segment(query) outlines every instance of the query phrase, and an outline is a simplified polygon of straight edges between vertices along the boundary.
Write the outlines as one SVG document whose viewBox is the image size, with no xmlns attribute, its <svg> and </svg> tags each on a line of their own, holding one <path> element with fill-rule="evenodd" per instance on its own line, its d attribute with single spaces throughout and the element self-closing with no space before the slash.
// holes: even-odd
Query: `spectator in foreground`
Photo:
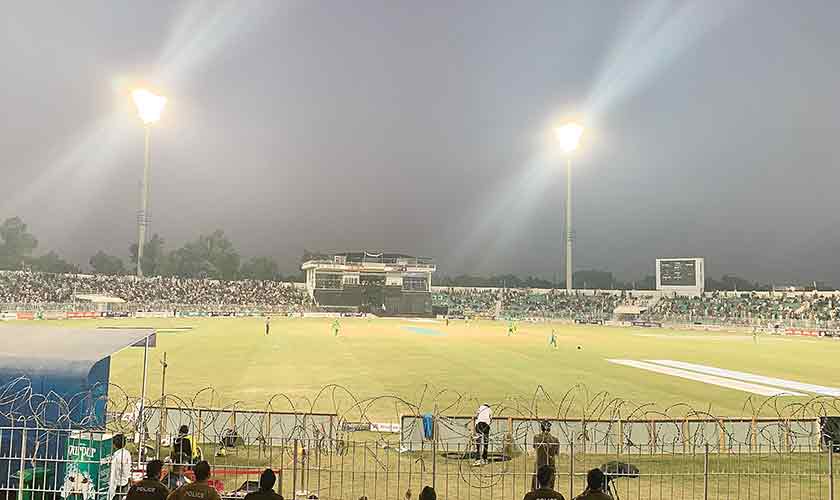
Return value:
<svg viewBox="0 0 840 500">
<path fill-rule="evenodd" d="M 246 500 L 282 500 L 283 497 L 276 493 L 273 488 L 276 482 L 276 476 L 273 470 L 267 467 L 262 473 L 259 480 L 259 490 L 254 492 L 248 493 L 245 497 Z"/>
<path fill-rule="evenodd" d="M 587 474 L 587 488 L 583 493 L 575 498 L 575 500 L 610 500 L 613 498 L 605 492 L 607 484 L 607 479 L 604 473 L 600 469 L 596 468 L 591 470 Z"/>
<path fill-rule="evenodd" d="M 543 465 L 537 469 L 537 478 L 538 488 L 528 493 L 524 496 L 523 500 L 565 500 L 562 494 L 554 490 L 548 486 L 549 482 L 553 479 L 555 472 L 554 468 L 548 465 Z"/>
<path fill-rule="evenodd" d="M 115 451 L 112 453 L 110 465 L 110 473 L 108 493 L 108 499 L 112 500 L 118 496 L 122 499 L 128 490 L 131 473 L 131 469 L 132 459 L 130 453 L 124 448 L 125 444 L 125 436 L 122 434 L 115 434 L 112 439 L 112 443 Z"/>
<path fill-rule="evenodd" d="M 166 478 L 165 486 L 171 491 L 173 491 L 178 488 L 182 486 L 188 482 L 184 474 L 184 466 L 178 463 L 170 465 L 170 470 Z"/>
<path fill-rule="evenodd" d="M 195 465 L 193 469 L 195 476 L 195 482 L 186 484 L 171 493 L 166 500 L 221 500 L 220 496 L 214 487 L 208 484 L 208 480 L 210 476 L 210 464 L 206 461 L 202 460 Z"/>
<path fill-rule="evenodd" d="M 146 467 L 146 478 L 131 486 L 127 493 L 126 500 L 165 500 L 171 491 L 160 481 L 163 465 L 160 460 L 151 460 Z"/>
<path fill-rule="evenodd" d="M 425 486 L 422 490 L 419 496 L 419 500 L 436 500 L 436 494 L 435 489 L 430 486 Z"/>
</svg>

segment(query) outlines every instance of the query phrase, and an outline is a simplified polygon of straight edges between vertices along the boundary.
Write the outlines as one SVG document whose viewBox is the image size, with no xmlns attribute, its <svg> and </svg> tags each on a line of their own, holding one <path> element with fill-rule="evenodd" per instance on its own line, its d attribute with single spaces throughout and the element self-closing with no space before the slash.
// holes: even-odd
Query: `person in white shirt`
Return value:
<svg viewBox="0 0 840 500">
<path fill-rule="evenodd" d="M 490 406 L 485 403 L 478 407 L 475 419 L 476 445 L 477 446 L 476 455 L 477 460 L 473 465 L 482 465 L 487 463 L 490 429 L 490 425 L 492 418 L 492 414 Z"/>
<path fill-rule="evenodd" d="M 114 450 L 111 457 L 108 496 L 108 500 L 113 500 L 118 497 L 122 499 L 128 491 L 131 474 L 132 460 L 130 453 L 124 448 L 125 444 L 125 436 L 121 434 L 116 434 L 112 439 Z"/>
</svg>

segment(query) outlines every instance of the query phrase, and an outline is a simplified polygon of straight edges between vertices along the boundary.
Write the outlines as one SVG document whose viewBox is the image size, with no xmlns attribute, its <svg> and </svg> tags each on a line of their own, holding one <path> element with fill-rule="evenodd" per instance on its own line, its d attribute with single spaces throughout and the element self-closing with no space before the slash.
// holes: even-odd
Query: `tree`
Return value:
<svg viewBox="0 0 840 500">
<path fill-rule="evenodd" d="M 613 277 L 612 273 L 608 271 L 588 270 L 574 271 L 573 280 L 574 288 L 597 289 L 604 290 L 613 288 Z"/>
<path fill-rule="evenodd" d="M 58 273 L 75 274 L 80 272 L 80 268 L 76 265 L 69 263 L 61 258 L 55 251 L 51 251 L 37 258 L 31 259 L 29 263 L 33 271 L 52 273 Z"/>
<path fill-rule="evenodd" d="M 18 217 L 12 217 L 6 219 L 0 226 L 0 269 L 17 269 L 21 268 L 25 260 L 30 257 L 32 253 L 37 246 L 38 242 L 34 236 L 28 232 L 26 224 Z"/>
<path fill-rule="evenodd" d="M 89 259 L 89 263 L 95 273 L 109 275 L 120 275 L 126 273 L 125 265 L 119 257 L 106 254 L 106 253 L 101 250 Z"/>
<path fill-rule="evenodd" d="M 721 281 L 723 284 L 725 290 L 740 290 L 745 291 L 752 290 L 755 288 L 754 284 L 747 280 L 743 278 L 733 275 L 727 275 L 722 276 Z"/>
<path fill-rule="evenodd" d="M 239 273 L 242 278 L 258 280 L 283 280 L 279 272 L 279 267 L 276 261 L 270 257 L 254 257 L 243 263 Z"/>
<path fill-rule="evenodd" d="M 236 279 L 239 271 L 240 257 L 235 250 L 232 243 L 227 239 L 222 230 L 217 230 L 208 235 L 202 235 L 196 240 L 185 244 L 180 248 L 169 254 L 165 273 L 181 277 L 194 278 L 210 278 L 226 280 Z"/>
<path fill-rule="evenodd" d="M 141 264 L 144 276 L 153 276 L 162 274 L 164 265 L 165 254 L 164 253 L 164 239 L 156 233 L 143 245 L 144 252 Z M 137 244 L 132 242 L 129 246 L 130 263 L 128 268 L 132 269 L 136 269 L 137 255 Z"/>
<path fill-rule="evenodd" d="M 240 263 L 240 256 L 236 251 L 232 243 L 224 234 L 223 230 L 217 230 L 209 235 L 203 235 L 199 238 L 199 242 L 207 252 L 207 260 L 213 265 L 215 278 L 229 280 L 236 279 L 239 271 Z"/>
</svg>

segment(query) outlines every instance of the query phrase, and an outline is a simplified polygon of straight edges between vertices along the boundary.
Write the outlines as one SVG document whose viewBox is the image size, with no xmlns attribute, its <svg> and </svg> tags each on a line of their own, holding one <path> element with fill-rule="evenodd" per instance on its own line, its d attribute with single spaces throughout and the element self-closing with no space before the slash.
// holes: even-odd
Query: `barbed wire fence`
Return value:
<svg viewBox="0 0 840 500">
<path fill-rule="evenodd" d="M 186 467 L 203 458 L 212 464 L 214 484 L 231 499 L 254 487 L 254 481 L 265 467 L 278 472 L 278 491 L 287 498 L 404 498 L 409 491 L 414 498 L 424 485 L 434 485 L 440 498 L 520 498 L 531 489 L 535 467 L 534 441 L 541 420 L 548 420 L 558 444 L 555 487 L 570 498 L 584 489 L 586 472 L 593 467 L 612 466 L 614 495 L 624 499 L 792 498 L 799 499 L 835 498 L 836 467 L 833 462 L 831 438 L 823 432 L 840 412 L 840 399 L 826 396 L 807 398 L 774 397 L 746 399 L 740 417 L 721 417 L 708 408 L 696 408 L 684 402 L 662 408 L 650 402 L 636 402 L 577 384 L 555 397 L 540 386 L 527 396 L 514 395 L 487 402 L 481 396 L 425 385 L 412 398 L 389 394 L 361 396 L 341 385 L 328 385 L 309 397 L 279 392 L 258 407 L 236 401 L 208 386 L 190 395 L 169 394 L 143 402 L 117 385 L 97 386 L 68 398 L 55 393 L 38 394 L 36 382 L 22 377 L 0 387 L 0 491 L 8 498 L 67 498 L 77 493 L 84 500 L 102 497 L 103 470 L 111 451 L 111 435 L 125 434 L 139 475 L 145 461 L 158 457 L 173 465 L 183 462 Z M 475 408 L 488 402 L 493 410 L 488 464 L 474 466 L 478 453 L 473 421 Z M 172 443 L 179 435 L 193 442 L 191 457 L 178 457 Z M 139 443 L 141 425 L 147 439 Z"/>
</svg>

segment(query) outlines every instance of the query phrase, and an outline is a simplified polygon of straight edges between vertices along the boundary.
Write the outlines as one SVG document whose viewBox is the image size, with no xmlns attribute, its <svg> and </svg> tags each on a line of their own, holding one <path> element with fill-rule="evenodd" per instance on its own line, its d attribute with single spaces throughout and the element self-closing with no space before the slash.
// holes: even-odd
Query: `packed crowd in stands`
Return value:
<svg viewBox="0 0 840 500">
<path fill-rule="evenodd" d="M 760 295 L 754 292 L 746 292 L 731 294 L 713 292 L 694 297 L 662 297 L 646 314 L 648 318 L 663 320 L 700 320 L 712 318 L 725 322 L 737 322 L 787 320 L 831 321 L 840 318 L 840 298 L 810 294 L 788 294 L 781 292 Z"/>
<path fill-rule="evenodd" d="M 27 305 L 73 303 L 76 296 L 83 294 L 93 294 L 119 298 L 131 303 L 151 307 L 158 305 L 191 305 L 212 307 L 220 305 L 231 306 L 273 306 L 301 310 L 309 305 L 309 298 L 306 291 L 289 283 L 249 280 L 227 281 L 154 277 L 150 278 L 138 278 L 130 276 L 80 275 L 19 272 L 1 272 L 0 277 L 0 304 L 22 304 Z"/>
<path fill-rule="evenodd" d="M 490 316 L 494 315 L 499 299 L 499 291 L 495 289 L 455 288 L 451 288 L 432 293 L 433 306 L 444 309 L 449 315 L 453 317 L 478 315 L 483 316 Z"/>
<path fill-rule="evenodd" d="M 617 294 L 603 293 L 597 293 L 593 295 L 577 294 L 567 294 L 563 291 L 557 291 L 553 290 L 547 293 L 533 293 L 527 290 L 515 289 L 507 289 L 503 294 L 503 305 L 502 309 L 505 316 L 512 317 L 570 318 L 592 320 L 603 320 L 610 319 L 615 308 L 621 300 L 621 296 Z"/>
<path fill-rule="evenodd" d="M 564 291 L 536 291 L 528 289 L 470 289 L 450 288 L 433 293 L 433 305 L 445 308 L 450 316 L 498 316 L 508 318 L 561 318 L 584 319 L 610 319 L 616 306 L 629 303 L 635 303 L 637 299 L 630 294 L 608 293 L 583 294 L 579 293 L 568 294 Z"/>
<path fill-rule="evenodd" d="M 636 305 L 647 309 L 641 317 L 658 321 L 696 321 L 713 320 L 732 323 L 797 320 L 832 322 L 840 320 L 840 297 L 807 293 L 712 292 L 693 297 L 683 296 L 666 296 L 656 301 L 647 296 L 623 292 L 570 293 L 560 290 L 449 288 L 432 292 L 433 305 L 452 317 L 553 318 L 592 320 L 609 320 L 619 305 Z M 77 296 L 91 294 L 120 298 L 137 307 L 147 308 L 181 306 L 198 306 L 209 310 L 221 308 L 270 308 L 298 311 L 310 309 L 313 305 L 305 289 L 290 283 L 252 280 L 226 281 L 161 277 L 139 278 L 131 276 L 81 275 L 22 272 L 0 272 L 0 304 L 37 305 L 73 303 Z"/>
</svg>

